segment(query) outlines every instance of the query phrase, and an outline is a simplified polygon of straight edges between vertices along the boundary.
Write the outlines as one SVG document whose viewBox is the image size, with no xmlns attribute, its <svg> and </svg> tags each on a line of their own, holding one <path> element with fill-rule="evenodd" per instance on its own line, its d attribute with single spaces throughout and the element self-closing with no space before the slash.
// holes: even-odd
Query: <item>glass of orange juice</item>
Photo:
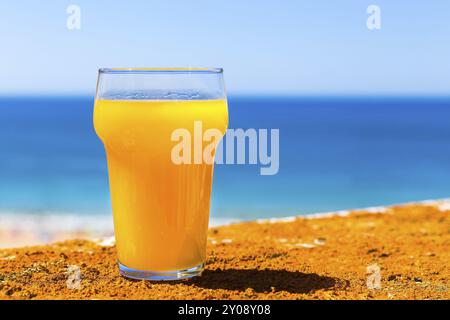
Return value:
<svg viewBox="0 0 450 320">
<path fill-rule="evenodd" d="M 228 124 L 228 112 L 222 69 L 214 68 L 101 68 L 99 73 L 94 111 L 94 126 L 97 134 L 103 142 L 106 153 L 119 268 L 121 274 L 129 278 L 152 280 L 175 280 L 193 277 L 202 274 L 206 257 L 206 246 L 214 163 L 195 155 L 194 149 L 198 149 L 199 123 L 201 131 L 212 130 L 219 133 L 209 150 L 213 158 L 217 145 L 224 134 Z M 191 141 L 182 141 L 178 133 L 184 133 L 184 140 L 192 137 Z"/>
</svg>

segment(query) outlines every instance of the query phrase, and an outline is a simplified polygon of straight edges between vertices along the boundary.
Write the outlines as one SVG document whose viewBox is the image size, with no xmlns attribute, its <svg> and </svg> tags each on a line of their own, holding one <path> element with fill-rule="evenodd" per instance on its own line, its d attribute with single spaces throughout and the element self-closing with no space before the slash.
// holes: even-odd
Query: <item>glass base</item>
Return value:
<svg viewBox="0 0 450 320">
<path fill-rule="evenodd" d="M 203 263 L 191 268 L 187 269 L 171 271 L 147 271 L 134 269 L 127 267 L 119 262 L 118 262 L 120 274 L 125 277 L 138 280 L 161 281 L 170 281 L 181 280 L 190 278 L 201 275 L 204 269 L 204 265 Z"/>
</svg>

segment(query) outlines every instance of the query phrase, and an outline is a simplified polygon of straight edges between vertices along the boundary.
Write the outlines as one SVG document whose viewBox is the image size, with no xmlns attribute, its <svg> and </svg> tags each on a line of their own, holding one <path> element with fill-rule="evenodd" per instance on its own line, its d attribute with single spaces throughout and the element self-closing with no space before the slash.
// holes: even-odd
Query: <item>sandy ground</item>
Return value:
<svg viewBox="0 0 450 320">
<path fill-rule="evenodd" d="M 380 214 L 365 211 L 353 212 L 349 215 L 318 218 L 300 218 L 277 221 L 264 221 L 244 223 L 210 229 L 207 266 L 202 276 L 196 279 L 162 284 L 143 281 L 128 280 L 119 275 L 115 260 L 115 247 L 110 243 L 75 240 L 42 246 L 0 250 L 0 299 L 450 299 L 450 210 L 424 204 L 393 207 Z M 78 267 L 81 283 L 76 280 Z"/>
</svg>

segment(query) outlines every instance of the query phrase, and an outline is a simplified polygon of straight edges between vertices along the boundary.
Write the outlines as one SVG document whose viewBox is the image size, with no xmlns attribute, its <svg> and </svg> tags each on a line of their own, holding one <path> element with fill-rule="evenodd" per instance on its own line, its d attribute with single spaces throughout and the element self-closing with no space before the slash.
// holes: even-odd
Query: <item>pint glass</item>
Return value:
<svg viewBox="0 0 450 320">
<path fill-rule="evenodd" d="M 129 278 L 155 280 L 174 280 L 192 277 L 201 274 L 205 261 L 214 162 L 202 157 L 208 152 L 213 158 L 216 148 L 228 125 L 227 101 L 224 86 L 222 69 L 196 68 L 122 68 L 104 69 L 99 70 L 94 112 L 94 126 L 97 134 L 103 143 L 106 153 L 119 268 L 121 274 Z M 208 131 L 215 130 L 216 134 L 204 135 Z"/>
</svg>

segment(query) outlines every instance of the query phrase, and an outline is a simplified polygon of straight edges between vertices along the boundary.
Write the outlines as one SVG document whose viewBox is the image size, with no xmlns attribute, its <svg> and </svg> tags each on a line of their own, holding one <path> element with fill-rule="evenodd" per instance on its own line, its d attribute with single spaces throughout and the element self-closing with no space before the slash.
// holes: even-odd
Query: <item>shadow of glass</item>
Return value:
<svg viewBox="0 0 450 320">
<path fill-rule="evenodd" d="M 330 288 L 336 285 L 339 279 L 315 274 L 310 274 L 299 272 L 294 272 L 283 270 L 259 270 L 253 269 L 247 270 L 230 269 L 226 270 L 205 270 L 201 277 L 189 280 L 195 285 L 199 287 L 210 289 L 244 290 L 250 288 L 259 293 L 270 292 L 272 287 L 277 291 L 286 291 L 290 293 L 310 293 L 320 289 Z"/>
</svg>

